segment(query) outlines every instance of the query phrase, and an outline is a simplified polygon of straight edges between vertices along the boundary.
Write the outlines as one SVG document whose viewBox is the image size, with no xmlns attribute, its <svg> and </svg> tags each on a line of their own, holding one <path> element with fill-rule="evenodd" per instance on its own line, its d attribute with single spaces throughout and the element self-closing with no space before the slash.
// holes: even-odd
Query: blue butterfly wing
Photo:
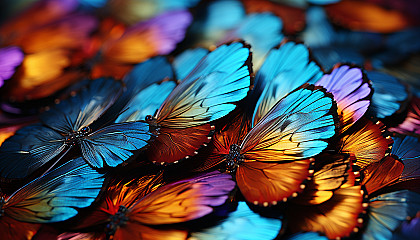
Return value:
<svg viewBox="0 0 420 240">
<path fill-rule="evenodd" d="M 168 96 L 176 86 L 176 83 L 172 81 L 163 81 L 165 82 L 152 84 L 141 91 L 133 97 L 131 99 L 125 108 L 126 110 L 121 113 L 115 122 L 119 123 L 132 121 L 145 120 L 147 115 L 153 115 L 159 108 Z"/>
<path fill-rule="evenodd" d="M 190 49 L 185 51 L 179 55 L 175 58 L 172 64 L 174 68 L 176 75 L 176 79 L 178 80 L 186 78 L 188 75 L 198 64 L 209 52 L 207 49 L 201 48 L 198 48 L 194 49 Z"/>
<path fill-rule="evenodd" d="M 147 115 L 153 115 L 171 92 L 176 85 L 176 83 L 168 80 L 174 78 L 174 72 L 171 65 L 168 61 L 166 57 L 161 56 L 150 59 L 147 61 L 137 65 L 126 75 L 125 79 L 127 91 L 123 94 L 111 108 L 109 114 L 115 113 L 114 109 L 120 112 L 118 117 L 114 122 L 118 123 L 130 121 L 144 120 Z"/>
<path fill-rule="evenodd" d="M 40 167 L 63 151 L 65 147 L 65 137 L 64 137 L 55 131 L 40 124 L 32 124 L 34 125 L 27 126 L 17 131 L 15 135 L 6 140 L 0 147 L 0 171 L 2 177 L 11 178 L 22 178 L 28 175 Z"/>
<path fill-rule="evenodd" d="M 399 225 L 409 217 L 415 216 L 418 211 L 420 211 L 420 194 L 406 190 L 405 190 L 383 194 L 369 200 L 369 207 L 368 220 L 362 239 L 371 239 L 386 240 L 392 238 L 393 231 L 395 231 Z"/>
<path fill-rule="evenodd" d="M 70 161 L 27 184 L 18 190 L 7 199 L 4 206 L 5 214 L 19 221 L 37 223 L 46 223 L 62 221 L 66 220 L 74 216 L 78 213 L 77 209 L 90 206 L 100 192 L 104 180 L 103 175 L 98 173 L 94 170 L 81 158 L 70 160 Z"/>
<path fill-rule="evenodd" d="M 325 89 L 304 83 L 304 85 L 289 94 L 277 102 L 271 109 L 248 133 L 245 137 L 241 145 L 241 151 L 247 160 L 268 161 L 283 161 L 298 160 L 308 158 L 318 154 L 328 146 L 327 140 L 335 134 L 335 121 L 336 115 L 334 102 L 331 95 L 326 93 Z"/>
<path fill-rule="evenodd" d="M 101 168 L 107 165 L 113 167 L 127 160 L 131 156 L 133 155 L 132 151 L 138 150 L 147 145 L 152 136 L 152 135 L 149 131 L 149 125 L 144 122 L 127 122 L 125 123 L 118 123 L 107 126 L 83 138 L 80 142 L 83 158 L 96 168 Z"/>
<path fill-rule="evenodd" d="M 282 30 L 283 24 L 280 18 L 270 13 L 254 13 L 246 16 L 241 22 L 235 29 L 228 33 L 220 43 L 231 41 L 237 39 L 242 39 L 251 44 L 253 53 L 253 65 L 254 71 L 257 71 L 261 66 L 265 57 L 270 50 L 277 45 L 282 41 L 284 37 L 281 32 Z"/>
<path fill-rule="evenodd" d="M 82 128 L 91 124 L 104 114 L 105 111 L 116 101 L 122 90 L 121 83 L 107 78 L 101 78 L 92 81 L 86 88 L 84 88 L 74 96 L 60 102 L 47 111 L 40 115 L 40 121 L 51 128 L 60 132 L 67 133 L 74 131 L 78 131 Z"/>
<path fill-rule="evenodd" d="M 398 79 L 388 74 L 376 71 L 367 71 L 367 75 L 371 82 L 372 86 L 374 90 L 372 97 L 371 107 L 370 110 L 371 114 L 378 118 L 384 118 L 392 115 L 403 110 L 407 104 L 409 94 L 407 88 L 402 84 L 398 80 Z"/>
<path fill-rule="evenodd" d="M 403 137 L 393 137 L 394 142 L 392 148 L 391 154 L 397 156 L 404 164 L 404 169 L 400 177 L 400 181 L 403 181 L 415 179 L 420 179 L 420 143 L 418 138 L 410 136 L 405 136 Z"/>
<path fill-rule="evenodd" d="M 322 72 L 319 66 L 314 62 L 310 60 L 309 51 L 303 44 L 297 44 L 293 42 L 287 42 L 279 47 L 271 50 L 261 68 L 258 72 L 255 79 L 254 88 L 251 99 L 258 99 L 252 122 L 255 125 L 279 100 L 298 87 L 305 83 L 313 83 L 322 77 Z"/>
<path fill-rule="evenodd" d="M 163 126 L 175 128 L 183 128 L 197 126 L 211 122 L 226 115 L 237 106 L 233 103 L 241 100 L 247 95 L 250 84 L 250 67 L 247 65 L 250 54 L 249 48 L 242 43 L 237 42 L 227 45 L 223 45 L 218 48 L 206 56 L 197 66 L 172 92 L 166 99 L 156 114 L 157 122 Z"/>
<path fill-rule="evenodd" d="M 204 229 L 198 232 L 192 232 L 190 237 L 200 240 L 213 240 L 234 239 L 238 240 L 265 239 L 274 239 L 278 234 L 281 228 L 282 224 L 281 220 L 272 218 L 263 217 L 249 209 L 249 208 L 245 202 L 239 202 L 238 205 L 237 210 L 233 212 L 225 219 L 216 226 Z"/>
</svg>

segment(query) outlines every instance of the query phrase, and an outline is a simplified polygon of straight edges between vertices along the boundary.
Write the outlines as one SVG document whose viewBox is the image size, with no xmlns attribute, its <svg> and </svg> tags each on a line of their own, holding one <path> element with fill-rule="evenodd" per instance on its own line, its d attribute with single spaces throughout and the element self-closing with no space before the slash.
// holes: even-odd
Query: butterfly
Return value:
<svg viewBox="0 0 420 240">
<path fill-rule="evenodd" d="M 240 240 L 251 239 L 274 239 L 278 234 L 281 228 L 282 224 L 281 220 L 274 218 L 270 218 L 264 217 L 252 211 L 245 202 L 239 202 L 237 208 L 234 212 L 230 213 L 228 217 L 222 220 L 218 225 L 206 228 L 199 231 L 194 231 L 190 233 L 190 238 L 200 240 L 213 239 L 217 240 L 220 239 L 236 239 Z"/>
<path fill-rule="evenodd" d="M 79 146 L 83 157 L 90 165 L 96 168 L 102 168 L 106 166 L 114 167 L 123 162 L 133 155 L 132 151 L 140 149 L 147 145 L 152 136 L 147 123 L 141 121 L 106 125 L 104 123 L 109 119 L 101 119 L 102 115 L 116 100 L 122 88 L 120 83 L 110 79 L 103 78 L 93 81 L 76 95 L 66 100 L 60 102 L 39 116 L 42 123 L 30 125 L 18 130 L 15 135 L 4 142 L 0 148 L 0 169 L 2 177 L 15 178 L 21 178 L 26 176 L 42 166 L 58 155 L 64 156 L 73 146 Z"/>
<path fill-rule="evenodd" d="M 105 19 L 100 26 L 99 33 L 95 35 L 87 45 L 86 50 L 80 57 L 82 60 L 82 66 L 87 69 L 87 74 L 93 79 L 100 77 L 112 77 L 120 79 L 136 64 L 144 61 L 151 57 L 158 55 L 169 54 L 184 37 L 186 29 L 189 25 L 192 19 L 191 14 L 187 11 L 174 11 L 162 14 L 147 21 L 140 22 L 130 27 L 126 27 L 111 19 Z"/>
<path fill-rule="evenodd" d="M 393 234 L 393 239 L 397 239 L 395 240 L 402 239 L 415 239 L 419 231 L 420 225 L 420 212 L 417 212 L 416 216 L 402 223 L 398 228 Z"/>
<path fill-rule="evenodd" d="M 201 174 L 192 178 L 182 180 L 159 187 L 140 197 L 137 196 L 140 186 L 135 186 L 131 187 L 123 185 L 118 185 L 106 194 L 106 198 L 96 210 L 83 221 L 83 226 L 94 226 L 103 223 L 107 224 L 104 231 L 94 233 L 78 234 L 65 233 L 58 239 L 79 239 L 78 235 L 84 236 L 87 239 L 103 239 L 113 236 L 113 239 L 185 239 L 187 235 L 186 230 L 176 229 L 158 228 L 158 225 L 178 223 L 193 220 L 206 215 L 212 212 L 214 207 L 221 205 L 227 200 L 229 192 L 234 188 L 235 184 L 230 175 L 215 171 L 213 172 Z M 151 182 L 150 178 L 145 177 L 144 181 Z M 141 181 L 137 183 L 144 185 Z"/>
<path fill-rule="evenodd" d="M 211 122 L 223 117 L 235 109 L 236 105 L 234 103 L 244 98 L 247 94 L 250 84 L 250 55 L 249 46 L 243 43 L 237 42 L 221 46 L 201 60 L 191 73 L 177 85 L 159 107 L 156 112 L 149 112 L 146 121 L 152 126 L 159 128 L 158 133 L 158 137 L 154 143 L 150 145 L 146 153 L 148 157 L 151 161 L 163 164 L 168 163 L 173 163 L 190 156 L 194 154 L 199 147 L 209 141 L 209 135 L 213 129 Z M 147 108 L 140 105 L 136 108 Z M 165 82 L 161 84 L 171 84 Z"/>
<path fill-rule="evenodd" d="M 334 104 L 331 96 L 322 88 L 306 84 L 279 100 L 273 107 L 260 121 L 248 131 L 242 129 L 247 127 L 245 118 L 239 117 L 239 121 L 229 121 L 229 124 L 214 136 L 213 147 L 208 150 L 210 156 L 206 156 L 202 165 L 198 169 L 203 170 L 214 166 L 222 162 L 226 164 L 227 171 L 234 173 L 239 189 L 248 202 L 265 206 L 274 205 L 279 201 L 286 201 L 288 197 L 295 196 L 297 192 L 302 190 L 302 182 L 313 173 L 309 169 L 314 156 L 318 154 L 326 148 L 328 139 L 335 135 L 334 110 Z"/>
<path fill-rule="evenodd" d="M 98 173 L 94 170 L 81 158 L 77 158 L 69 161 L 25 185 L 10 195 L 1 194 L 0 201 L 1 212 L 0 217 L 0 237 L 3 239 L 30 239 L 40 226 L 40 223 L 49 223 L 63 221 L 68 219 L 74 216 L 78 213 L 78 209 L 90 206 L 98 195 L 102 187 L 104 180 L 103 175 Z"/>
<path fill-rule="evenodd" d="M 359 122 L 354 125 L 352 129 L 345 133 L 341 136 L 337 146 L 336 146 L 339 152 L 352 154 L 356 157 L 355 164 L 356 165 L 363 169 L 365 167 L 371 163 L 380 161 L 384 157 L 388 151 L 393 142 L 390 136 L 384 136 L 385 126 L 379 121 L 375 123 L 370 120 L 366 118 L 362 118 Z"/>
<path fill-rule="evenodd" d="M 0 87 L 2 86 L 5 80 L 7 80 L 12 77 L 15 71 L 15 68 L 19 66 L 23 60 L 24 56 L 21 50 L 17 47 L 8 47 L 4 48 L 0 48 Z"/>
<path fill-rule="evenodd" d="M 418 135 L 420 132 L 420 98 L 418 97 L 413 97 L 410 102 L 408 108 L 408 112 L 406 117 L 403 122 L 398 125 L 398 126 L 390 128 L 389 131 L 404 134 L 411 134 Z"/>
</svg>

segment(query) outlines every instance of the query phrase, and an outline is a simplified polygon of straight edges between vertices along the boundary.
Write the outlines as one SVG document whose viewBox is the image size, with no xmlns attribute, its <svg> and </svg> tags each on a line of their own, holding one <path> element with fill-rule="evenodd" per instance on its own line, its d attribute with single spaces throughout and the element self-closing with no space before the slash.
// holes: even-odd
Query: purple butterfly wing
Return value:
<svg viewBox="0 0 420 240">
<path fill-rule="evenodd" d="M 17 47 L 11 46 L 13 47 L 8 47 L 0 49 L 0 88 L 3 84 L 3 81 L 8 79 L 11 78 L 15 71 L 15 68 L 20 65 L 23 60 L 24 56 L 22 51 Z"/>
</svg>

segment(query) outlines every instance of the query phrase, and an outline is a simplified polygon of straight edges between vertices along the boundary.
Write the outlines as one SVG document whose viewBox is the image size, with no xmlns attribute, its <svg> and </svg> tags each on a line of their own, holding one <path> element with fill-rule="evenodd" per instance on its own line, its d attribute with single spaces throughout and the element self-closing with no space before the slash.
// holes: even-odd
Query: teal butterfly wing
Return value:
<svg viewBox="0 0 420 240">
<path fill-rule="evenodd" d="M 16 220 L 25 222 L 38 223 L 46 223 L 62 221 L 66 220 L 74 216 L 78 213 L 78 208 L 88 207 L 97 197 L 102 187 L 104 179 L 103 175 L 98 173 L 94 170 L 81 158 L 77 158 L 69 161 L 68 162 L 25 185 L 7 198 L 3 206 L 4 214 Z"/>
</svg>

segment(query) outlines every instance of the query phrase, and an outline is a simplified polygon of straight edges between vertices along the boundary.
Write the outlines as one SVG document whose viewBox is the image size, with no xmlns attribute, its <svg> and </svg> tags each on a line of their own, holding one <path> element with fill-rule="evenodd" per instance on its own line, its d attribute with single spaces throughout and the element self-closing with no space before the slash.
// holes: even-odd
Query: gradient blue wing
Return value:
<svg viewBox="0 0 420 240">
<path fill-rule="evenodd" d="M 368 220 L 362 239 L 367 240 L 373 239 L 384 240 L 391 239 L 393 233 L 401 223 L 407 219 L 407 217 L 414 217 L 419 210 L 420 212 L 420 194 L 406 190 L 398 191 L 380 195 L 374 198 L 369 200 L 369 205 Z"/>
<path fill-rule="evenodd" d="M 90 206 L 100 192 L 104 179 L 103 175 L 98 173 L 94 170 L 81 158 L 70 160 L 70 161 L 25 185 L 8 198 L 4 206 L 5 214 L 17 220 L 26 222 L 39 223 L 46 223 L 62 221 L 66 220 L 74 216 L 78 213 L 78 208 L 82 208 Z"/>
<path fill-rule="evenodd" d="M 141 91 L 130 99 L 130 100 L 125 107 L 125 109 L 118 117 L 115 121 L 115 123 L 119 123 L 132 121 L 145 120 L 147 115 L 153 115 L 159 108 L 168 96 L 176 86 L 176 83 L 172 81 L 164 81 L 164 82 L 152 84 Z"/>
<path fill-rule="evenodd" d="M 250 68 L 247 64 L 250 56 L 250 49 L 242 43 L 237 42 L 227 45 L 223 45 L 207 55 L 198 65 L 172 92 L 166 99 L 156 114 L 157 122 L 163 126 L 175 128 L 182 128 L 198 126 L 220 118 L 226 115 L 237 106 L 233 103 L 241 100 L 247 95 L 250 84 Z"/>
<path fill-rule="evenodd" d="M 248 15 L 242 20 L 240 24 L 227 34 L 219 43 L 222 43 L 238 39 L 242 39 L 251 44 L 252 48 L 253 56 L 253 68 L 256 72 L 261 66 L 265 57 L 270 50 L 277 45 L 280 44 L 284 37 L 282 33 L 283 24 L 280 18 L 270 13 L 254 13 Z"/>
<path fill-rule="evenodd" d="M 305 83 L 313 83 L 322 77 L 322 72 L 320 68 L 315 62 L 311 61 L 309 54 L 309 50 L 302 44 L 297 44 L 293 42 L 287 42 L 276 48 L 271 50 L 266 58 L 264 63 L 256 76 L 252 93 L 251 101 L 255 101 L 258 99 L 252 122 L 255 125 L 279 100 L 298 87 Z"/>
<path fill-rule="evenodd" d="M 249 208 L 245 202 L 239 202 L 238 205 L 237 210 L 233 212 L 216 226 L 204 229 L 198 232 L 193 232 L 190 234 L 192 238 L 199 240 L 218 240 L 231 239 L 240 240 L 263 239 L 274 239 L 278 234 L 281 228 L 282 224 L 281 220 L 272 218 L 263 217 L 249 209 Z"/>
<path fill-rule="evenodd" d="M 194 49 L 189 49 L 183 52 L 175 58 L 172 64 L 174 68 L 176 76 L 176 79 L 179 80 L 184 79 L 198 64 L 209 52 L 207 49 L 201 48 L 198 48 Z"/>
<path fill-rule="evenodd" d="M 398 80 L 398 79 L 388 74 L 376 71 L 367 71 L 366 73 L 371 82 L 374 91 L 372 96 L 371 107 L 369 110 L 372 115 L 378 118 L 384 118 L 392 115 L 403 110 L 406 106 L 408 102 L 408 95 L 409 97 L 408 89 L 402 84 Z"/>
<path fill-rule="evenodd" d="M 328 139 L 332 137 L 336 133 L 335 120 L 337 116 L 335 105 L 332 96 L 326 93 L 325 89 L 313 85 L 305 84 L 289 94 L 277 102 L 272 108 L 247 134 L 241 144 L 241 151 L 247 160 L 268 161 L 290 161 L 308 158 L 318 154 L 326 148 L 328 144 Z"/>
<path fill-rule="evenodd" d="M 6 140 L 0 147 L 0 169 L 1 177 L 12 178 L 22 178 L 33 172 L 63 151 L 65 147 L 65 137 L 64 137 L 55 131 L 40 124 L 32 124 L 34 125 L 27 126 L 19 130 L 11 137 Z"/>
<path fill-rule="evenodd" d="M 103 128 L 93 133 L 82 139 L 80 142 L 83 158 L 95 168 L 101 168 L 105 166 L 109 166 L 114 167 L 123 162 L 133 155 L 132 151 L 138 150 L 146 146 L 153 135 L 149 131 L 149 125 L 144 122 L 128 122 L 126 123 L 116 123 Z"/>
<path fill-rule="evenodd" d="M 394 142 L 392 148 L 391 154 L 397 156 L 404 164 L 404 169 L 400 177 L 400 181 L 405 181 L 420 178 L 420 143 L 418 138 L 410 136 L 402 136 L 400 137 L 393 137 Z"/>
<path fill-rule="evenodd" d="M 87 87 L 82 89 L 79 93 L 65 100 L 64 100 L 53 106 L 47 111 L 40 115 L 40 120 L 46 125 L 60 132 L 67 133 L 74 131 L 78 131 L 82 128 L 89 125 L 95 121 L 114 103 L 121 93 L 122 88 L 121 83 L 109 78 L 100 78 L 89 83 Z"/>
</svg>

